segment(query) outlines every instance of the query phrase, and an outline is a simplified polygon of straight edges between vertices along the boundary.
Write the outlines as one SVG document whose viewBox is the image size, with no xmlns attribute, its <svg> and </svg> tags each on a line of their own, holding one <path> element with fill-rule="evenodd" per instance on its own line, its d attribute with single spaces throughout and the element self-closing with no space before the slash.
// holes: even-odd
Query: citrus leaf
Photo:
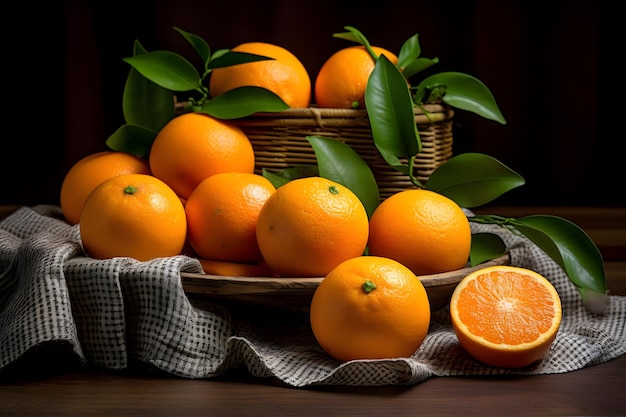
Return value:
<svg viewBox="0 0 626 417">
<path fill-rule="evenodd" d="M 122 108 L 124 117 L 127 124 L 141 126 L 156 131 L 160 130 L 174 115 L 175 111 L 175 102 L 173 93 L 166 89 L 157 85 L 141 75 L 138 71 L 131 67 L 128 74 L 123 94 Z M 135 42 L 134 51 L 134 56 L 145 54 L 146 52 L 139 42 Z"/>
<path fill-rule="evenodd" d="M 211 51 L 209 46 L 207 42 L 201 37 L 191 33 L 183 30 L 177 27 L 173 28 L 182 35 L 198 54 L 201 59 L 205 69 L 209 68 L 208 67 L 211 56 Z"/>
<path fill-rule="evenodd" d="M 286 168 L 277 172 L 269 172 L 266 168 L 262 168 L 262 175 L 268 179 L 277 188 L 296 178 L 301 178 L 320 175 L 317 165 L 307 165 L 305 166 L 295 166 Z"/>
<path fill-rule="evenodd" d="M 213 98 L 195 110 L 223 120 L 234 119 L 244 117 L 259 112 L 278 112 L 290 108 L 280 97 L 265 88 L 249 86 L 244 86 L 233 89 Z"/>
<path fill-rule="evenodd" d="M 333 37 L 343 39 L 357 43 L 365 47 L 366 49 L 371 50 L 371 45 L 367 39 L 359 30 L 354 27 L 350 26 L 343 26 L 348 32 L 337 33 L 333 34 Z"/>
<path fill-rule="evenodd" d="M 406 72 L 405 74 L 404 69 L 417 59 L 421 53 L 421 48 L 419 42 L 419 38 L 418 34 L 416 34 L 406 40 L 401 47 L 400 51 L 398 55 L 398 62 L 396 66 L 403 71 L 404 76 L 407 77 Z"/>
<path fill-rule="evenodd" d="M 373 212 L 380 202 L 378 186 L 373 174 L 370 168 L 356 152 L 348 145 L 340 141 L 333 138 L 318 136 L 306 136 L 307 139 L 311 145 L 315 153 L 318 164 L 319 172 L 320 176 L 336 182 L 343 185 L 356 194 L 363 204 L 369 217 Z"/>
<path fill-rule="evenodd" d="M 464 153 L 451 158 L 432 172 L 424 187 L 444 195 L 451 199 L 461 206 L 467 208 L 477 207 L 488 203 L 509 191 L 524 184 L 525 180 L 518 174 L 491 156 L 479 153 Z"/>
<path fill-rule="evenodd" d="M 175 53 L 167 51 L 155 51 L 131 57 L 124 58 L 124 61 L 128 63 L 142 75 L 151 81 L 162 87 L 172 91 L 177 91 L 181 92 L 186 91 L 195 90 L 203 92 L 199 74 L 193 65 L 183 57 Z"/>
<path fill-rule="evenodd" d="M 400 171 L 408 174 L 408 167 L 400 161 L 399 157 L 410 158 L 421 151 L 421 144 L 414 116 L 413 104 L 408 85 L 406 80 L 396 67 L 382 54 L 377 60 L 375 67 L 368 81 L 365 94 L 365 101 L 372 132 L 374 143 L 386 162 L 391 166 Z"/>
<path fill-rule="evenodd" d="M 488 233 L 473 233 L 472 237 L 470 255 L 470 265 L 475 266 L 486 261 L 496 258 L 506 253 L 506 245 L 500 237 L 494 234 Z"/>
<path fill-rule="evenodd" d="M 281 186 L 289 182 L 290 180 L 284 177 L 272 172 L 268 171 L 264 168 L 262 170 L 262 176 L 268 179 L 274 186 L 277 189 Z"/>
<path fill-rule="evenodd" d="M 424 70 L 438 63 L 439 62 L 438 58 L 432 58 L 434 59 L 426 58 L 421 57 L 411 62 L 403 69 L 402 73 L 407 79 Z"/>
<path fill-rule="evenodd" d="M 239 52 L 224 50 L 220 50 L 221 54 L 213 58 L 208 67 L 213 69 L 226 67 L 241 64 L 252 62 L 267 60 L 274 60 L 275 58 L 254 54 L 243 52 Z"/>
<path fill-rule="evenodd" d="M 561 267 L 577 288 L 587 290 L 601 294 L 607 293 L 603 259 L 598 248 L 585 232 L 575 224 L 560 217 L 549 215 L 532 215 L 509 221 L 511 225 L 540 248 Z"/>
<path fill-rule="evenodd" d="M 157 134 L 155 131 L 139 126 L 124 124 L 106 140 L 106 145 L 112 150 L 125 152 L 145 158 L 148 157 L 152 144 Z"/>
<path fill-rule="evenodd" d="M 445 86 L 445 93 L 442 98 L 444 102 L 451 106 L 456 108 L 473 112 L 487 119 L 506 124 L 506 122 L 498 107 L 494 97 L 491 92 L 483 82 L 472 76 L 467 74 L 456 72 L 442 72 L 428 77 L 419 83 L 417 87 L 418 91 L 426 89 L 430 90 L 435 89 L 441 86 Z"/>
</svg>

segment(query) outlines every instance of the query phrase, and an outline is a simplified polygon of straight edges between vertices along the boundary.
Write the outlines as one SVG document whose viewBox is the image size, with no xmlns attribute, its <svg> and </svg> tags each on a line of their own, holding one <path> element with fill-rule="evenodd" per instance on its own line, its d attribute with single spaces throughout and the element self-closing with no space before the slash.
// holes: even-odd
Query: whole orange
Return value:
<svg viewBox="0 0 626 417">
<path fill-rule="evenodd" d="M 469 222 L 463 210 L 452 200 L 438 193 L 423 189 L 410 189 L 391 195 L 378 206 L 370 218 L 370 232 L 368 246 L 370 254 L 392 258 L 405 265 L 418 275 L 441 273 L 459 269 L 465 267 L 468 261 L 471 247 L 471 231 Z"/>
<path fill-rule="evenodd" d="M 123 174 L 104 181 L 94 189 L 85 202 L 80 219 L 80 231 L 83 247 L 88 256 L 98 259 L 106 259 L 116 257 L 130 257 L 143 261 L 159 257 L 166 257 L 180 254 L 186 241 L 186 221 L 184 208 L 180 199 L 168 185 L 153 176 L 144 174 Z"/>
<path fill-rule="evenodd" d="M 327 59 L 318 72 L 315 82 L 315 101 L 318 107 L 327 108 L 333 108 L 352 109 L 365 108 L 365 100 L 364 96 L 369 78 L 375 66 L 375 61 L 368 51 L 362 46 L 352 46 L 337 51 Z M 398 61 L 398 56 L 383 48 L 373 46 L 372 49 L 378 57 L 383 54 L 395 65 Z"/>
<path fill-rule="evenodd" d="M 107 179 L 121 174 L 134 173 L 150 174 L 150 169 L 147 161 L 136 156 L 124 152 L 112 151 L 102 151 L 85 156 L 76 162 L 65 175 L 61 188 L 60 197 L 60 206 L 67 223 L 78 224 L 84 202 L 93 189 L 102 182 Z"/>
<path fill-rule="evenodd" d="M 324 278 L 314 293 L 310 307 L 310 323 L 315 337 L 322 348 L 331 356 L 341 361 L 409 357 L 419 348 L 428 333 L 431 315 L 429 301 L 423 284 L 410 270 L 400 263 L 387 258 L 371 256 L 362 256 L 347 260 L 336 267 Z"/>
<path fill-rule="evenodd" d="M 287 277 L 319 277 L 324 276 L 340 263 L 350 258 L 362 255 L 366 247 L 368 234 L 368 216 L 360 200 L 351 190 L 338 183 L 319 177 L 307 177 L 293 180 L 278 188 L 268 199 L 259 214 L 257 221 L 256 236 L 263 257 L 267 263 L 277 274 Z"/>
<path fill-rule="evenodd" d="M 241 129 L 232 123 L 214 118 L 206 114 L 192 112 L 179 115 L 166 124 L 157 135 L 152 145 L 149 157 L 149 163 L 153 175 L 165 182 L 182 198 L 187 199 L 200 182 L 212 175 L 223 172 L 243 172 L 252 173 L 254 169 L 255 159 L 254 151 L 249 139 Z"/>
<path fill-rule="evenodd" d="M 521 368 L 541 359 L 549 349 L 556 337 L 562 318 L 562 308 L 560 298 L 555 288 L 546 278 L 532 270 L 513 266 L 494 266 L 478 270 L 465 277 L 458 285 L 452 295 L 450 305 L 450 316 L 453 327 L 461 345 L 474 358 L 488 365 L 507 368 Z"/>
<path fill-rule="evenodd" d="M 231 51 L 249 53 L 269 57 L 274 59 L 247 63 L 221 68 L 214 69 L 210 75 L 209 88 L 212 98 L 220 95 L 227 91 L 244 86 L 255 86 L 264 88 L 271 91 L 277 95 L 288 105 L 292 108 L 305 108 L 309 106 L 312 91 L 310 76 L 301 61 L 290 51 L 278 45 L 262 42 L 251 42 L 238 45 Z"/>
<path fill-rule="evenodd" d="M 193 249 L 200 257 L 209 259 L 234 262 L 255 263 L 261 261 L 262 257 L 256 239 L 256 225 L 258 216 L 262 207 L 275 190 L 273 184 L 263 176 L 249 173 L 221 173 L 212 176 L 201 182 L 188 198 L 185 207 L 188 230 L 188 239 Z"/>
</svg>

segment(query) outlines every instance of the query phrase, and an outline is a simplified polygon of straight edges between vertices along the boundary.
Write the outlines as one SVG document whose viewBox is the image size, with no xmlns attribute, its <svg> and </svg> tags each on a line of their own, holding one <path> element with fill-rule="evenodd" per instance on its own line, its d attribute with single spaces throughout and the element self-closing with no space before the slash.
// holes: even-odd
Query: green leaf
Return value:
<svg viewBox="0 0 626 417">
<path fill-rule="evenodd" d="M 411 62 L 403 69 L 402 73 L 407 79 L 424 70 L 431 67 L 439 62 L 438 58 L 428 59 L 430 58 L 418 58 Z"/>
<path fill-rule="evenodd" d="M 159 86 L 142 76 L 138 71 L 131 67 L 124 88 L 122 107 L 125 120 L 127 124 L 141 126 L 156 131 L 160 130 L 175 114 L 175 107 L 174 96 L 172 92 Z M 146 53 L 145 49 L 137 42 L 135 42 L 134 52 L 134 56 L 140 55 Z"/>
<path fill-rule="evenodd" d="M 513 227 L 538 246 L 560 266 L 578 289 L 587 290 L 604 295 L 607 289 L 606 285 L 603 260 L 600 251 L 586 233 L 579 227 L 570 221 L 556 216 L 546 215 L 531 215 L 509 222 Z"/>
<path fill-rule="evenodd" d="M 276 188 L 277 188 L 296 178 L 301 178 L 320 175 L 317 165 L 304 165 L 302 166 L 295 166 L 286 168 L 277 172 L 269 172 L 266 168 L 262 168 L 262 175 L 271 181 Z"/>
<path fill-rule="evenodd" d="M 274 60 L 275 58 L 254 54 L 242 52 L 238 52 L 223 50 L 223 53 L 218 56 L 216 56 L 210 61 L 209 67 L 213 69 L 254 62 L 266 60 Z"/>
<path fill-rule="evenodd" d="M 201 59 L 205 69 L 208 69 L 209 62 L 211 57 L 211 51 L 209 46 L 207 42 L 201 37 L 191 33 L 183 30 L 177 27 L 174 27 L 174 31 L 175 30 L 181 34 L 194 49 L 198 54 Z"/>
<path fill-rule="evenodd" d="M 315 153 L 318 164 L 320 176 L 342 184 L 356 194 L 363 204 L 369 217 L 380 203 L 380 199 L 378 187 L 372 171 L 359 155 L 348 145 L 340 141 L 333 138 L 318 136 L 306 136 Z"/>
<path fill-rule="evenodd" d="M 195 90 L 203 92 L 203 88 L 201 82 L 199 73 L 192 64 L 183 57 L 175 53 L 167 51 L 155 51 L 123 59 L 128 63 L 142 75 L 151 81 L 162 87 L 172 91 L 177 91 L 181 92 L 186 91 Z"/>
<path fill-rule="evenodd" d="M 286 110 L 290 107 L 278 96 L 265 88 L 249 86 L 245 86 L 230 90 L 220 95 L 213 98 L 196 109 L 196 111 L 209 114 L 217 118 L 226 120 L 244 117 L 259 112 L 277 112 Z"/>
<path fill-rule="evenodd" d="M 494 259 L 506 253 L 506 245 L 500 237 L 491 233 L 474 233 L 472 236 L 470 255 L 470 265 L 475 266 L 489 260 Z"/>
<path fill-rule="evenodd" d="M 106 145 L 112 150 L 125 152 L 142 157 L 147 158 L 149 154 L 152 144 L 157 134 L 155 131 L 139 126 L 124 124 L 106 140 Z"/>
<path fill-rule="evenodd" d="M 409 168 L 400 161 L 399 157 L 411 158 L 421 151 L 421 144 L 416 126 L 412 98 L 406 80 L 395 66 L 383 55 L 376 62 L 375 68 L 370 76 L 366 89 L 365 100 L 374 142 L 378 150 L 389 165 L 400 171 L 408 174 Z"/>
<path fill-rule="evenodd" d="M 398 62 L 396 66 L 401 70 L 406 78 L 407 76 L 404 71 L 404 69 L 417 59 L 421 53 L 421 48 L 419 42 L 419 35 L 415 34 L 404 42 L 400 50 L 398 57 Z"/>
<path fill-rule="evenodd" d="M 442 100 L 449 105 L 456 108 L 473 112 L 487 119 L 506 124 L 506 122 L 498 107 L 494 97 L 491 92 L 483 82 L 472 76 L 467 74 L 456 72 L 442 72 L 428 77 L 418 84 L 417 89 L 418 91 L 426 89 L 430 90 L 435 89 L 441 86 L 445 86 L 445 93 Z"/>
<path fill-rule="evenodd" d="M 333 34 L 333 37 L 338 38 L 344 39 L 350 41 L 355 42 L 365 47 L 366 49 L 371 50 L 371 45 L 367 39 L 359 30 L 352 26 L 343 26 L 348 32 L 337 33 Z"/>
<path fill-rule="evenodd" d="M 493 157 L 479 153 L 464 153 L 453 157 L 438 167 L 430 176 L 423 187 L 442 194 L 453 200 L 462 207 L 469 208 L 480 206 L 490 202 L 507 192 L 524 184 L 525 180 L 518 174 Z"/>
</svg>

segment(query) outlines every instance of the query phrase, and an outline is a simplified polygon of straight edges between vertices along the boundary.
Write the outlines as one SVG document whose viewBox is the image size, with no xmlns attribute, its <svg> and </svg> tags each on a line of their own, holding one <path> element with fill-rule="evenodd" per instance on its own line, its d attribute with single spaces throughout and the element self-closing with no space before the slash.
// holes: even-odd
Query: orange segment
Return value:
<svg viewBox="0 0 626 417">
<path fill-rule="evenodd" d="M 536 272 L 523 268 L 511 266 L 493 266 L 476 271 L 463 279 L 453 293 L 450 304 L 451 321 L 460 343 L 469 354 L 479 361 L 492 366 L 508 368 L 517 368 L 529 365 L 543 357 L 556 337 L 562 318 L 561 302 L 558 293 L 548 280 Z"/>
</svg>

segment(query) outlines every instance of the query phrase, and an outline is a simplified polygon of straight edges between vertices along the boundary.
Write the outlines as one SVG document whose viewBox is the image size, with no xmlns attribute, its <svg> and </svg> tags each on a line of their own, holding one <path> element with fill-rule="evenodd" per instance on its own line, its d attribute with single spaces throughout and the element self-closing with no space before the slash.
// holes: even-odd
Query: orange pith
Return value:
<svg viewBox="0 0 626 417">
<path fill-rule="evenodd" d="M 420 346 L 427 334 L 430 322 L 430 308 L 426 292 L 421 282 L 410 270 L 398 262 L 385 258 L 369 256 L 361 256 L 342 262 L 327 275 L 318 287 L 311 302 L 310 315 L 311 326 L 317 341 L 328 354 L 341 361 L 360 359 L 379 359 L 411 356 Z"/>
<path fill-rule="evenodd" d="M 536 272 L 514 266 L 494 266 L 477 271 L 467 276 L 456 288 L 451 300 L 450 308 L 452 324 L 462 346 L 476 359 L 490 365 L 509 368 L 524 367 L 542 358 L 550 347 L 556 336 L 562 316 L 560 299 L 552 284 Z"/>
<path fill-rule="evenodd" d="M 307 70 L 295 55 L 288 50 L 280 46 L 262 42 L 249 42 L 236 46 L 232 51 L 249 53 L 274 58 L 273 60 L 266 60 L 214 69 L 210 77 L 209 85 L 211 96 L 215 97 L 235 88 L 245 86 L 255 86 L 265 88 L 275 93 L 291 108 L 304 108 L 309 106 L 311 97 L 311 81 Z"/>
</svg>

